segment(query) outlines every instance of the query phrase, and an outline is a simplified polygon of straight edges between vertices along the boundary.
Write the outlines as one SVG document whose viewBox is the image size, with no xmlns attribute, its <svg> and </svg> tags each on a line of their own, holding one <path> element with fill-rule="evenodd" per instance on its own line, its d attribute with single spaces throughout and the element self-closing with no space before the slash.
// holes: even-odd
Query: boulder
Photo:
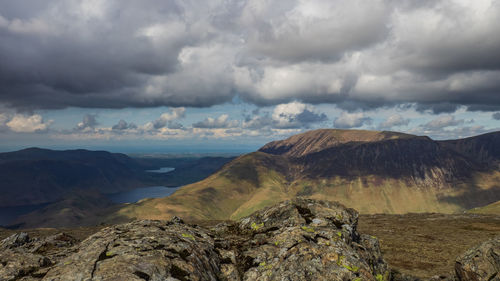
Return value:
<svg viewBox="0 0 500 281">
<path fill-rule="evenodd" d="M 105 228 L 83 241 L 79 247 L 78 252 L 63 260 L 49 271 L 43 280 L 136 280 L 217 280 L 220 273 L 220 259 L 215 251 L 214 240 L 207 231 L 200 228 L 186 225 L 177 219 L 168 222 L 145 220 Z"/>
<path fill-rule="evenodd" d="M 358 218 L 358 214 L 355 210 L 346 208 L 338 203 L 299 198 L 290 201 L 286 201 L 271 207 L 257 212 L 250 216 L 239 221 L 236 225 L 237 233 L 241 236 L 248 235 L 244 241 L 235 244 L 237 251 L 237 266 L 240 270 L 241 280 L 380 280 L 389 280 L 389 270 L 381 255 L 377 239 L 367 235 L 359 235 L 356 230 Z"/>
<path fill-rule="evenodd" d="M 45 275 L 52 265 L 72 253 L 71 248 L 75 244 L 76 240 L 70 236 L 63 233 L 47 237 L 43 239 L 31 239 L 27 233 L 14 234 L 0 242 L 0 280 L 4 281 L 13 280 L 38 280 Z"/>
<path fill-rule="evenodd" d="M 499 271 L 500 273 L 500 236 L 485 242 L 478 246 L 469 250 L 457 258 L 455 268 L 456 276 L 458 280 L 469 281 L 500 281 Z"/>
<path fill-rule="evenodd" d="M 23 270 L 29 274 L 12 273 L 13 279 L 0 271 L 0 280 L 170 280 L 233 280 L 237 281 L 270 280 L 360 280 L 391 281 L 390 270 L 381 255 L 377 238 L 357 233 L 358 213 L 338 203 L 298 198 L 264 209 L 236 222 L 225 222 L 209 228 L 187 224 L 178 218 L 167 221 L 143 220 L 104 228 L 75 246 L 61 245 L 62 254 L 58 255 L 54 247 L 44 246 L 35 251 L 35 245 L 30 246 L 27 252 L 26 245 L 32 243 L 21 236 L 8 238 L 4 245 L 10 245 L 8 251 L 16 251 L 27 258 L 39 257 L 49 259 L 45 261 L 28 261 L 32 266 L 27 269 L 18 264 L 11 266 L 12 270 Z"/>
</svg>

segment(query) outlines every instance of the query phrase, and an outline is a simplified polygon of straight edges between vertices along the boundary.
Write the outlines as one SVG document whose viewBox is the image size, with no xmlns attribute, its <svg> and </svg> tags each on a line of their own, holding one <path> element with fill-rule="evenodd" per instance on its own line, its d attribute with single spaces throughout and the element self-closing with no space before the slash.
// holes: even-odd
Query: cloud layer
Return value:
<svg viewBox="0 0 500 281">
<path fill-rule="evenodd" d="M 9 130 L 13 132 L 20 133 L 43 133 L 48 131 L 49 127 L 53 122 L 52 120 L 45 121 L 41 115 L 37 114 L 30 115 L 18 114 L 11 115 L 6 113 L 0 113 L 0 132 Z"/>
<path fill-rule="evenodd" d="M 470 110 L 499 111 L 500 104 L 500 38 L 497 34 L 500 23 L 500 2 L 495 0 L 462 1 L 458 0 L 419 1 L 415 0 L 392 1 L 330 0 L 265 1 L 261 0 L 225 1 L 135 1 L 101 0 L 84 1 L 70 0 L 0 1 L 0 104 L 20 110 L 47 109 L 73 107 L 110 108 L 172 106 L 177 107 L 206 107 L 231 101 L 235 96 L 258 105 L 274 105 L 296 101 L 312 104 L 333 103 L 349 111 L 416 102 L 420 110 L 430 110 L 436 113 L 454 111 L 460 105 L 468 106 Z M 294 127 L 296 123 L 324 120 L 322 116 L 307 110 L 300 116 L 283 115 L 253 122 L 270 122 L 277 126 Z M 360 122 L 348 121 L 355 117 L 346 115 L 336 120 L 340 127 L 358 126 Z M 170 119 L 161 118 L 151 125 L 156 128 L 176 126 Z M 115 129 L 126 127 L 122 122 Z"/>
</svg>

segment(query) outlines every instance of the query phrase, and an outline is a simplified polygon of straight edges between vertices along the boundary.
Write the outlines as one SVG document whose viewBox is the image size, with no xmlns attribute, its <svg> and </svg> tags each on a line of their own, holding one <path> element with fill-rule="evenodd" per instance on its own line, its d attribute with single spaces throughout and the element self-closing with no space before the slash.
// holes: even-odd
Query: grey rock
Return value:
<svg viewBox="0 0 500 281">
<path fill-rule="evenodd" d="M 499 281 L 500 277 L 498 273 L 500 272 L 500 236 L 485 242 L 478 246 L 469 250 L 457 258 L 455 265 L 455 270 L 457 279 L 463 281 L 467 280 L 482 281 Z"/>
<path fill-rule="evenodd" d="M 11 280 L 38 280 L 44 276 L 53 264 L 72 253 L 71 247 L 74 245 L 75 241 L 72 237 L 62 233 L 47 237 L 43 239 L 30 239 L 26 233 L 19 233 L 11 236 L 5 239 L 0 242 L 0 280 L 4 281 Z"/>
<path fill-rule="evenodd" d="M 325 201 L 318 201 L 300 198 L 281 203 L 257 212 L 250 216 L 239 221 L 236 228 L 241 236 L 245 234 L 249 237 L 240 244 L 236 244 L 235 248 L 240 250 L 238 267 L 243 280 L 390 280 L 390 273 L 386 264 L 381 255 L 377 240 L 369 236 L 360 236 L 356 231 L 358 216 L 357 212 L 338 203 Z"/>
<path fill-rule="evenodd" d="M 382 257 L 377 238 L 357 233 L 358 212 L 333 202 L 319 201 L 299 198 L 281 203 L 257 212 L 236 222 L 225 222 L 208 229 L 184 223 L 178 217 L 168 221 L 143 220 L 105 228 L 76 245 L 62 243 L 63 235 L 37 242 L 30 240 L 20 243 L 11 243 L 17 239 L 12 238 L 0 245 L 10 245 L 11 257 L 23 261 L 24 265 L 11 263 L 10 272 L 4 266 L 0 272 L 0 280 L 159 280 L 179 281 L 188 280 L 233 280 L 237 281 L 270 280 L 365 280 L 388 281 L 392 279 L 389 269 Z"/>
<path fill-rule="evenodd" d="M 29 242 L 30 240 L 29 235 L 24 232 L 20 232 L 22 233 L 17 233 L 10 236 L 6 238 L 0 242 L 0 249 L 6 249 L 15 248 L 23 245 Z"/>
<path fill-rule="evenodd" d="M 217 280 L 220 273 L 220 266 L 219 257 L 215 251 L 213 238 L 209 236 L 205 230 L 180 223 L 144 220 L 106 228 L 84 240 L 79 247 L 78 252 L 60 262 L 49 271 L 43 280 L 162 280 L 169 278 L 173 280 Z"/>
</svg>

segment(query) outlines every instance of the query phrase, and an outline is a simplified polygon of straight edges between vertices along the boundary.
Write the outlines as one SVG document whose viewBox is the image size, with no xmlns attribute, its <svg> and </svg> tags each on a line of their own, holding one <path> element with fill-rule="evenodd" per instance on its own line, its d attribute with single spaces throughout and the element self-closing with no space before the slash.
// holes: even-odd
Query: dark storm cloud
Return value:
<svg viewBox="0 0 500 281">
<path fill-rule="evenodd" d="M 325 113 L 316 113 L 311 111 L 307 109 L 305 109 L 305 110 L 296 116 L 296 120 L 300 122 L 301 123 L 314 123 L 318 122 L 327 121 L 328 119 Z"/>
<path fill-rule="evenodd" d="M 500 3 L 493 0 L 464 1 L 442 0 L 435 1 L 395 0 L 277 1 L 243 0 L 223 1 L 103 1 L 50 0 L 38 1 L 0 1 L 0 104 L 25 111 L 42 108 L 63 108 L 67 107 L 112 108 L 170 106 L 206 107 L 231 101 L 235 96 L 258 105 L 274 105 L 297 100 L 311 104 L 331 103 L 349 111 L 404 104 L 417 104 L 417 110 L 435 113 L 449 113 L 464 105 L 470 110 L 497 111 L 500 106 L 500 40 L 497 28 L 500 24 Z"/>
<path fill-rule="evenodd" d="M 446 102 L 442 103 L 437 103 L 433 104 L 421 103 L 417 105 L 415 109 L 421 112 L 425 111 L 429 111 L 428 110 L 435 114 L 446 113 L 452 113 L 456 111 L 458 109 L 459 105 Z"/>
</svg>

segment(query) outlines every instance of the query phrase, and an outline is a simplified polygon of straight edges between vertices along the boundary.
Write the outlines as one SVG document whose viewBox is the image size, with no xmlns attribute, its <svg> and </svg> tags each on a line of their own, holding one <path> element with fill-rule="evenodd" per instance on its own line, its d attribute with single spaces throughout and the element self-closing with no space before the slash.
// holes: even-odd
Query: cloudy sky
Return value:
<svg viewBox="0 0 500 281">
<path fill-rule="evenodd" d="M 464 137 L 500 129 L 500 1 L 492 0 L 287 0 L 153 0 L 147 1 L 115 0 L 0 0 L 0 150 L 11 150 L 28 146 L 100 148 L 166 150 L 253 150 L 268 141 L 315 128 L 345 128 L 401 131 L 441 139 Z"/>
</svg>

